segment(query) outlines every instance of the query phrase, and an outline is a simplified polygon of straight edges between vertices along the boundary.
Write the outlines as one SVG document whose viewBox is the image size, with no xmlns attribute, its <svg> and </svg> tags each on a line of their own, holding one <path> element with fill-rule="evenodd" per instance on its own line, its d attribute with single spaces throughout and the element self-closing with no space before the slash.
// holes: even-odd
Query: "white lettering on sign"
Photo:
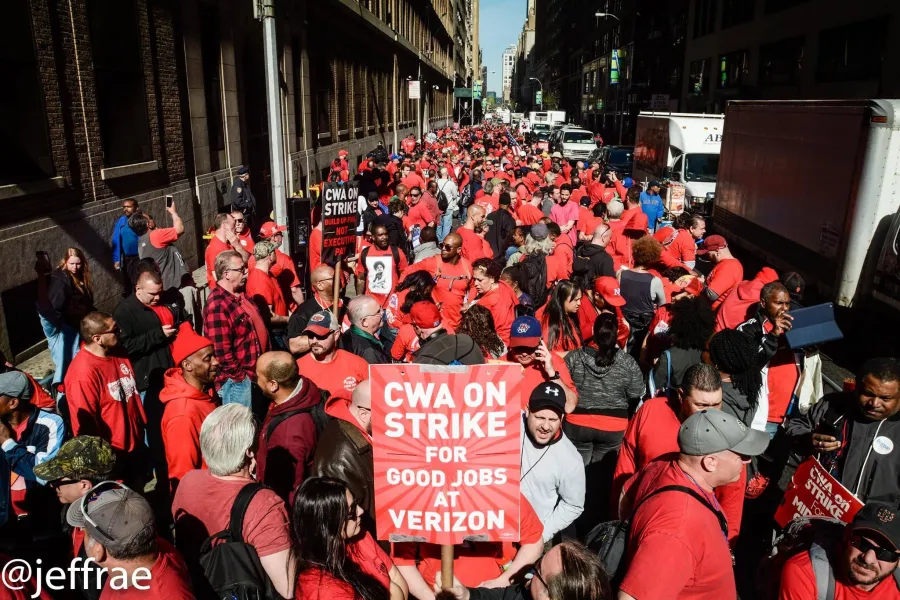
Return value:
<svg viewBox="0 0 900 600">
<path fill-rule="evenodd" d="M 505 515 L 504 510 L 481 512 L 461 512 L 449 511 L 443 512 L 399 510 L 389 509 L 388 512 L 395 528 L 443 532 L 460 532 L 494 530 L 504 529 Z"/>
</svg>

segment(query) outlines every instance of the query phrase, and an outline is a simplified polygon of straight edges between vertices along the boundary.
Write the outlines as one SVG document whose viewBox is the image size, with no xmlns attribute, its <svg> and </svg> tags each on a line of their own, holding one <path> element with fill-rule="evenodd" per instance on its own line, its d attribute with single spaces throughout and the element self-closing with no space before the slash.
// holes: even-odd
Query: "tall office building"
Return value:
<svg viewBox="0 0 900 600">
<path fill-rule="evenodd" d="M 511 45 L 503 52 L 502 63 L 502 93 L 504 102 L 509 102 L 510 96 L 511 85 L 517 53 L 517 45 Z"/>
</svg>

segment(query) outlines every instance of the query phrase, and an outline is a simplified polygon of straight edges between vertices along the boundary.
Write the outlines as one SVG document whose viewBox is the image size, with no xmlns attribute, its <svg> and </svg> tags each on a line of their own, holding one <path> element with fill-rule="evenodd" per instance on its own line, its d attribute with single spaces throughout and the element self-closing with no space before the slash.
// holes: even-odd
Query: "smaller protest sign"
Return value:
<svg viewBox="0 0 900 600">
<path fill-rule="evenodd" d="M 815 458 L 812 457 L 800 464 L 792 479 L 791 484 L 785 494 L 784 498 L 775 515 L 775 520 L 782 528 L 796 518 L 815 516 L 827 517 L 850 523 L 855 515 L 862 508 L 863 503 L 826 470 Z"/>
<path fill-rule="evenodd" d="M 413 541 L 452 545 L 468 541 L 514 542 L 519 540 L 520 513 L 519 498 L 521 443 L 521 368 L 517 365 L 481 365 L 469 367 L 440 367 L 408 365 L 371 365 L 372 423 L 377 538 L 394 542 Z"/>
<path fill-rule="evenodd" d="M 334 266 L 338 261 L 351 255 L 356 250 L 357 238 L 356 231 L 358 223 L 359 192 L 358 185 L 354 182 L 338 183 L 334 182 L 325 182 L 322 193 L 323 245 L 321 256 L 322 262 Z"/>
</svg>

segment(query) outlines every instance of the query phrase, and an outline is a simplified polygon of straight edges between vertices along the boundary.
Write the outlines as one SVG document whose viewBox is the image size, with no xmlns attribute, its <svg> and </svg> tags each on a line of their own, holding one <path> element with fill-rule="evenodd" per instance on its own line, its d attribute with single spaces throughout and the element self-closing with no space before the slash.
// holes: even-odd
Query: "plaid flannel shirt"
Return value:
<svg viewBox="0 0 900 600">
<path fill-rule="evenodd" d="M 215 355 L 220 363 L 214 386 L 218 389 L 228 380 L 242 381 L 247 376 L 254 378 L 257 358 L 261 355 L 262 349 L 251 319 L 244 310 L 257 310 L 253 302 L 244 294 L 232 294 L 219 287 L 210 293 L 204 311 L 204 335 L 213 342 Z"/>
</svg>

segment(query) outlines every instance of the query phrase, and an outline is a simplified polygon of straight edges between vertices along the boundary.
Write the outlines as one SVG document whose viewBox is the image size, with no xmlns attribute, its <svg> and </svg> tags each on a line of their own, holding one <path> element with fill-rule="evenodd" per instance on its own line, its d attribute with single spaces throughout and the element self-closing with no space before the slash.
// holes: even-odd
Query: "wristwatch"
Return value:
<svg viewBox="0 0 900 600">
<path fill-rule="evenodd" d="M 561 379 L 560 378 L 560 374 L 557 372 L 555 372 L 554 375 L 550 376 L 548 376 L 548 380 L 552 381 Z"/>
</svg>

